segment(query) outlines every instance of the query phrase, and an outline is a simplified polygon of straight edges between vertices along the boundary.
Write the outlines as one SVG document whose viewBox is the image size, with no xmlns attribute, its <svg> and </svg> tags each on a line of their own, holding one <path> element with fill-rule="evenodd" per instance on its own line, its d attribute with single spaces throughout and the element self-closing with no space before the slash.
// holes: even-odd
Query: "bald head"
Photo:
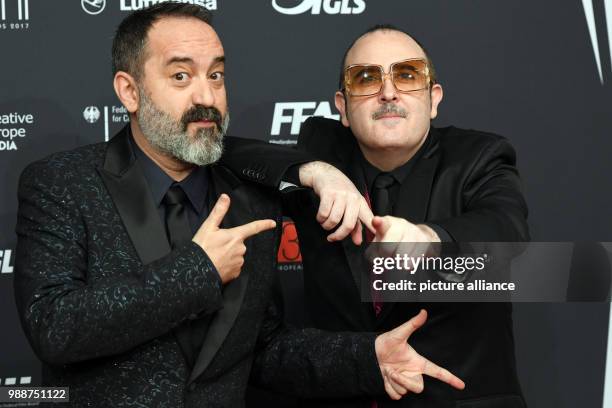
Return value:
<svg viewBox="0 0 612 408">
<path fill-rule="evenodd" d="M 438 82 L 433 64 L 424 47 L 414 38 L 405 32 L 391 25 L 378 25 L 369 29 L 354 40 L 347 49 L 342 60 L 339 79 L 339 89 L 344 89 L 344 72 L 347 66 L 354 64 L 376 64 L 381 65 L 386 69 L 390 65 L 382 62 L 385 60 L 392 60 L 390 63 L 411 58 L 425 58 L 428 64 L 431 81 L 432 84 Z"/>
</svg>

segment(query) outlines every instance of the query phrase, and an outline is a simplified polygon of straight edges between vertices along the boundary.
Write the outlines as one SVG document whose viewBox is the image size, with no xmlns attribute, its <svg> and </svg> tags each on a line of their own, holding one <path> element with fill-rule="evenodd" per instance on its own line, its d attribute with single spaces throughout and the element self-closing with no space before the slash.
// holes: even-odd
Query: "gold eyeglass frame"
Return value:
<svg viewBox="0 0 612 408">
<path fill-rule="evenodd" d="M 432 84 L 429 67 L 426 59 L 422 58 L 411 58 L 392 63 L 389 67 L 389 72 L 385 73 L 383 66 L 376 64 L 353 64 L 346 67 L 344 78 L 344 89 L 350 96 L 361 97 L 379 95 L 382 91 L 384 87 L 384 82 L 388 77 L 396 91 L 400 93 L 409 93 L 428 89 Z M 398 89 L 393 79 L 393 67 L 397 64 L 405 63 L 410 61 L 419 61 L 424 63 L 425 67 L 424 69 L 427 81 L 427 86 L 415 90 L 405 91 Z M 375 93 L 362 95 L 354 95 L 351 93 L 350 86 L 351 82 L 348 73 L 350 69 L 357 66 L 364 67 L 375 67 L 379 68 L 382 74 L 382 79 L 379 90 Z"/>
</svg>

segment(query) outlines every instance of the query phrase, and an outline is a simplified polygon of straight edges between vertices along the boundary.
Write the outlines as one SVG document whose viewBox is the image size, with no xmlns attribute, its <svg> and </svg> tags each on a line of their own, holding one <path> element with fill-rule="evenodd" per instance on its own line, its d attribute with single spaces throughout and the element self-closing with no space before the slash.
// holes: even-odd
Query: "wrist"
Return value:
<svg viewBox="0 0 612 408">
<path fill-rule="evenodd" d="M 301 185 L 307 187 L 314 188 L 315 181 L 317 176 L 326 166 L 331 166 L 321 161 L 313 161 L 300 165 L 299 170 L 299 180 Z"/>
</svg>

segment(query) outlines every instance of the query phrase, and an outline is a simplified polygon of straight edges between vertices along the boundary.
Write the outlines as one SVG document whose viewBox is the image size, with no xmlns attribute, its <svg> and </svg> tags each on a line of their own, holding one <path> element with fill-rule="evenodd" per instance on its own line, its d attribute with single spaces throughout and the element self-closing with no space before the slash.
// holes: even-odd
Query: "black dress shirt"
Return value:
<svg viewBox="0 0 612 408">
<path fill-rule="evenodd" d="M 393 214 L 394 207 L 397 199 L 401 184 L 410 173 L 415 164 L 420 158 L 425 150 L 429 141 L 429 137 L 426 140 L 412 158 L 405 163 L 389 172 L 388 173 L 393 177 L 395 181 L 393 185 L 389 187 L 389 202 L 391 210 L 390 214 Z M 355 149 L 358 156 L 357 162 L 361 164 L 365 177 L 367 189 L 370 195 L 373 190 L 374 192 L 374 183 L 379 174 L 384 172 L 371 164 L 364 156 L 360 149 Z"/>
<path fill-rule="evenodd" d="M 388 189 L 389 193 L 390 215 L 393 215 L 398 195 L 402 184 L 406 178 L 411 172 L 415 165 L 421 158 L 428 147 L 431 139 L 428 135 L 422 145 L 414 155 L 405 163 L 389 172 L 388 172 L 395 180 L 394 184 Z M 357 163 L 361 163 L 361 166 L 364 172 L 365 179 L 368 192 L 372 192 L 374 188 L 374 183 L 378 175 L 383 172 L 368 161 L 364 156 L 360 149 L 355 149 L 357 157 L 353 158 Z M 453 240 L 448 232 L 438 225 L 430 223 L 423 223 L 432 229 L 438 236 L 442 242 L 452 242 Z"/>
<path fill-rule="evenodd" d="M 208 215 L 214 198 L 209 168 L 205 166 L 198 166 L 183 180 L 176 183 L 184 190 L 189 202 L 185 207 L 191 229 L 194 235 Z M 147 183 L 150 189 L 162 223 L 165 225 L 166 210 L 163 200 L 168 190 L 175 181 L 170 177 L 152 160 L 138 146 L 131 135 L 130 140 L 138 163 L 143 171 Z M 185 322 L 191 334 L 192 349 L 185 353 L 188 363 L 193 367 L 202 344 L 212 315 L 208 314 L 194 320 L 189 320 Z"/>
<path fill-rule="evenodd" d="M 202 223 L 208 217 L 210 199 L 209 195 L 210 185 L 210 178 L 208 166 L 198 166 L 183 180 L 176 183 L 181 186 L 188 198 L 189 203 L 186 207 L 189 222 L 191 229 L 194 234 L 198 230 Z M 163 223 L 165 219 L 165 208 L 163 201 L 165 195 L 170 187 L 175 181 L 169 176 L 152 160 L 140 149 L 133 139 L 131 140 L 138 163 L 143 171 L 144 175 L 153 197 L 154 201 Z"/>
</svg>

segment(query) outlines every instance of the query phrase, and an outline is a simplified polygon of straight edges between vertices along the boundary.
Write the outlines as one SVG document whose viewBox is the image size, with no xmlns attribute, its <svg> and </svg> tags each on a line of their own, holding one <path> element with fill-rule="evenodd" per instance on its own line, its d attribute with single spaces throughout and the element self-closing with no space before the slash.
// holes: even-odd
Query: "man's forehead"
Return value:
<svg viewBox="0 0 612 408">
<path fill-rule="evenodd" d="M 185 57 L 189 57 L 195 60 L 202 58 L 207 59 L 212 59 L 223 56 L 223 46 L 218 36 L 212 27 L 204 22 L 194 18 L 181 18 L 172 17 L 170 18 L 164 18 L 156 22 L 151 28 L 148 34 L 148 49 L 149 57 L 154 57 L 167 61 L 172 59 L 177 56 Z"/>
<path fill-rule="evenodd" d="M 417 42 L 405 33 L 393 30 L 379 30 L 365 35 L 359 38 L 347 54 L 346 65 L 361 63 L 379 64 L 384 66 L 393 62 L 411 58 L 424 58 L 426 57 L 424 52 Z"/>
</svg>

